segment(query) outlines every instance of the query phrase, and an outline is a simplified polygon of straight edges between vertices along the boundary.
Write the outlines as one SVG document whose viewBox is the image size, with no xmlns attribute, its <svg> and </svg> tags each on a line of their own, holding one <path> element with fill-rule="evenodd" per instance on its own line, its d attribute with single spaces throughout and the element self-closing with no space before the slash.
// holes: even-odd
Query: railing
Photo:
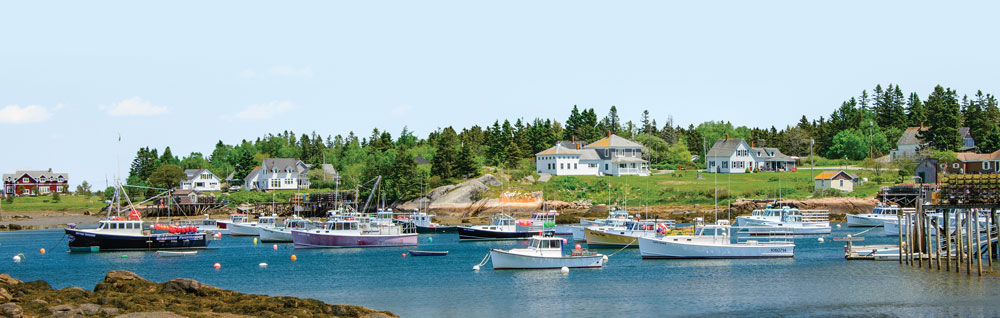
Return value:
<svg viewBox="0 0 1000 318">
<path fill-rule="evenodd" d="M 829 223 L 829 212 L 825 210 L 799 210 L 800 215 L 801 213 L 803 223 Z"/>
</svg>

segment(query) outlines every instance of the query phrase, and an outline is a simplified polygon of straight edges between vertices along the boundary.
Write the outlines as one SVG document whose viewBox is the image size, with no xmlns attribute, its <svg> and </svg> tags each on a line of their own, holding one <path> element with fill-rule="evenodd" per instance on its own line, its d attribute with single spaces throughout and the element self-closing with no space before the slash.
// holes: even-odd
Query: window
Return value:
<svg viewBox="0 0 1000 318">
<path fill-rule="evenodd" d="M 562 163 L 560 163 L 559 169 L 564 169 L 564 164 Z"/>
<path fill-rule="evenodd" d="M 946 165 L 942 163 L 942 164 L 939 165 L 940 169 L 945 169 L 946 167 Z"/>
<path fill-rule="evenodd" d="M 960 164 L 958 163 L 954 163 L 953 166 L 953 168 L 958 169 L 960 166 Z"/>
<path fill-rule="evenodd" d="M 58 182 L 64 182 L 64 178 L 63 176 L 59 176 L 58 178 Z"/>
<path fill-rule="evenodd" d="M 64 187 L 60 186 L 57 186 L 56 191 L 59 192 L 63 192 Z"/>
<path fill-rule="evenodd" d="M 279 179 L 271 179 L 270 182 L 270 187 L 276 188 L 281 186 L 280 185 Z"/>
<path fill-rule="evenodd" d="M 609 168 L 609 164 L 605 164 L 605 170 L 608 170 Z"/>
<path fill-rule="evenodd" d="M 983 169 L 986 170 L 990 169 L 990 162 L 988 161 L 984 161 L 983 164 Z"/>
<path fill-rule="evenodd" d="M 205 185 L 205 183 L 203 182 L 196 182 L 195 185 L 197 187 L 204 187 Z"/>
<path fill-rule="evenodd" d="M 48 187 L 39 187 L 39 192 L 43 194 L 48 193 L 50 192 L 50 188 Z"/>
<path fill-rule="evenodd" d="M 283 182 L 287 185 L 291 185 L 295 183 L 294 180 L 296 179 L 289 178 L 288 179 L 284 179 L 285 181 Z"/>
<path fill-rule="evenodd" d="M 292 171 L 292 168 L 290 167 L 288 168 L 286 168 L 286 172 L 289 173 L 293 172 Z"/>
<path fill-rule="evenodd" d="M 40 182 L 46 182 L 46 177 L 42 176 L 41 178 L 40 176 Z"/>
<path fill-rule="evenodd" d="M 844 186 L 844 180 L 839 180 L 839 186 L 842 187 Z"/>
<path fill-rule="evenodd" d="M 578 169 L 577 166 L 577 164 L 573 164 L 573 169 Z"/>
<path fill-rule="evenodd" d="M 23 184 L 24 183 L 28 183 L 29 182 L 29 178 L 26 177 L 22 179 Z"/>
</svg>

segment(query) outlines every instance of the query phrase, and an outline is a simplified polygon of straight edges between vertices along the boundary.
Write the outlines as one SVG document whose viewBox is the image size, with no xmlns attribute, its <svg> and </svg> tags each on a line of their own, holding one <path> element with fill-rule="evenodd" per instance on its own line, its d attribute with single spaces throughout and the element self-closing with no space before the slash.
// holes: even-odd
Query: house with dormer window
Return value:
<svg viewBox="0 0 1000 318">
<path fill-rule="evenodd" d="M 310 167 L 300 160 L 292 158 L 268 158 L 262 160 L 261 166 L 255 168 L 244 180 L 244 187 L 248 190 L 277 190 L 300 189 L 308 189 L 310 184 L 307 174 Z"/>
<path fill-rule="evenodd" d="M 609 133 L 607 137 L 586 145 L 575 141 L 564 141 L 536 154 L 536 171 L 540 173 L 548 173 L 554 175 L 595 175 L 599 176 L 608 175 L 614 176 L 629 175 L 649 176 L 649 162 L 643 158 L 643 146 L 625 138 Z"/>
<path fill-rule="evenodd" d="M 217 191 L 221 191 L 221 180 L 210 171 L 207 169 L 186 169 L 185 171 L 186 179 L 182 180 L 178 189 L 185 190 L 194 190 L 200 192 Z"/>
<path fill-rule="evenodd" d="M 12 174 L 2 174 L 4 196 L 18 196 L 41 195 L 46 195 L 53 192 L 63 192 L 68 191 L 68 173 L 54 172 L 50 169 L 46 171 L 31 171 L 33 170 L 17 171 Z"/>
</svg>

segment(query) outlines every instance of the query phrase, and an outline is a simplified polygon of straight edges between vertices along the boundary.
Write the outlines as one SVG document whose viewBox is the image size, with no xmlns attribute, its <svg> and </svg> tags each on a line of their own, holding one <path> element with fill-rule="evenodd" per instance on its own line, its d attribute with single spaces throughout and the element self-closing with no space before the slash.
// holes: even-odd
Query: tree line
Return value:
<svg viewBox="0 0 1000 318">
<path fill-rule="evenodd" d="M 497 120 L 486 126 L 475 125 L 457 130 L 451 126 L 437 129 L 421 139 L 405 126 L 397 137 L 387 131 L 376 128 L 365 138 L 350 132 L 346 135 L 297 134 L 291 131 L 267 135 L 231 145 L 219 141 L 207 156 L 197 152 L 179 158 L 167 147 L 159 154 L 156 148 L 144 147 L 139 149 L 132 163 L 128 184 L 167 188 L 175 186 L 183 176 L 183 169 L 208 169 L 221 178 L 231 175 L 239 182 L 266 158 L 297 158 L 314 167 L 309 173 L 313 187 L 330 188 L 336 186 L 333 180 L 325 180 L 319 164 L 331 164 L 338 173 L 341 188 L 348 189 L 380 175 L 384 177 L 383 193 L 389 202 L 408 200 L 420 195 L 424 189 L 477 176 L 485 165 L 532 173 L 534 155 L 565 139 L 591 143 L 612 132 L 647 146 L 645 154 L 656 168 L 697 167 L 703 163 L 703 153 L 717 140 L 727 136 L 745 139 L 758 147 L 776 147 L 788 155 L 803 156 L 813 153 L 831 158 L 859 160 L 887 154 L 906 128 L 923 125 L 930 128 L 920 134 L 936 149 L 955 151 L 963 146 L 957 127 L 969 126 L 981 152 L 1000 150 L 1000 114 L 995 96 L 978 91 L 974 96 L 958 98 L 958 92 L 937 86 L 923 101 L 917 93 L 905 94 L 898 85 L 890 84 L 884 88 L 878 84 L 870 95 L 865 89 L 859 96 L 847 99 L 827 117 L 810 120 L 804 115 L 796 124 L 781 128 L 735 126 L 726 121 L 710 121 L 684 127 L 676 125 L 669 114 L 660 124 L 647 109 L 640 113 L 638 122 L 622 120 L 615 105 L 601 118 L 594 108 L 572 107 L 565 121 L 537 118 L 533 119 Z M 428 165 L 417 165 L 417 157 L 427 160 Z"/>
</svg>

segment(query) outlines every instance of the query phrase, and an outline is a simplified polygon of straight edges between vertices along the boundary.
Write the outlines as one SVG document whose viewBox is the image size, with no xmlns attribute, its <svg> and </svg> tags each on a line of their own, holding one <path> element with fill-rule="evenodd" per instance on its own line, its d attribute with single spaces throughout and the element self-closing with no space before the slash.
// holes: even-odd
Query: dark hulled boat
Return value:
<svg viewBox="0 0 1000 318">
<path fill-rule="evenodd" d="M 491 221 L 489 225 L 481 225 L 457 228 L 460 240 L 501 240 L 524 239 L 529 239 L 534 235 L 554 235 L 554 230 L 532 225 L 532 221 L 527 221 L 522 224 L 518 224 L 517 220 L 511 217 L 501 213 L 491 217 Z"/>
<path fill-rule="evenodd" d="M 66 233 L 69 237 L 69 248 L 82 248 L 98 246 L 100 251 L 143 250 L 184 249 L 203 248 L 207 247 L 207 235 L 203 232 L 199 233 L 192 231 L 173 233 L 155 233 L 151 230 L 143 228 L 143 221 L 139 220 L 110 219 L 100 221 L 98 229 L 65 229 Z"/>
</svg>

